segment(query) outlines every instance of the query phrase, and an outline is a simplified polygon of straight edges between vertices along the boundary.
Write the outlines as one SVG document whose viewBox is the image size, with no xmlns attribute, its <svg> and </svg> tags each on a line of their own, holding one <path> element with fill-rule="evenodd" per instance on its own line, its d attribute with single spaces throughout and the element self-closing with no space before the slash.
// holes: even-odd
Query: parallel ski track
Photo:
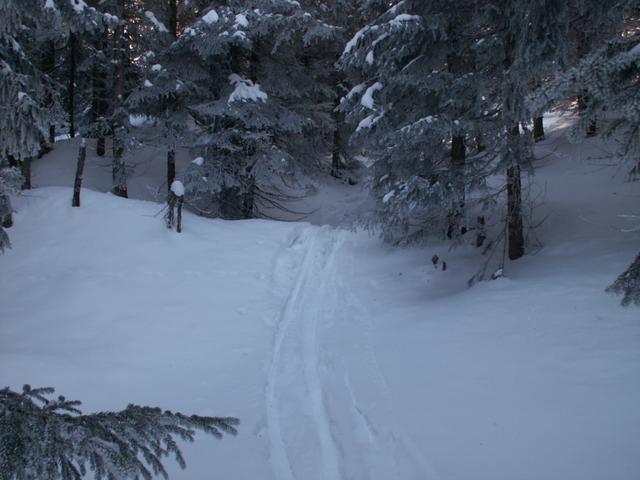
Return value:
<svg viewBox="0 0 640 480">
<path fill-rule="evenodd" d="M 266 391 L 267 424 L 269 435 L 271 461 L 276 480 L 296 480 L 283 435 L 276 381 L 283 368 L 283 345 L 293 325 L 297 322 L 303 322 L 304 339 L 302 339 L 303 351 L 299 359 L 304 365 L 305 381 L 308 401 L 320 447 L 322 471 L 322 478 L 326 480 L 337 480 L 341 478 L 339 461 L 340 455 L 330 427 L 331 420 L 324 401 L 324 393 L 319 371 L 320 357 L 317 334 L 318 324 L 324 293 L 327 288 L 327 277 L 333 266 L 335 255 L 341 236 L 325 228 L 317 229 L 311 227 L 294 240 L 292 246 L 302 241 L 306 243 L 306 251 L 302 260 L 292 289 L 280 313 L 277 323 L 272 359 L 267 376 Z M 311 234 L 309 230 L 317 230 Z"/>
</svg>

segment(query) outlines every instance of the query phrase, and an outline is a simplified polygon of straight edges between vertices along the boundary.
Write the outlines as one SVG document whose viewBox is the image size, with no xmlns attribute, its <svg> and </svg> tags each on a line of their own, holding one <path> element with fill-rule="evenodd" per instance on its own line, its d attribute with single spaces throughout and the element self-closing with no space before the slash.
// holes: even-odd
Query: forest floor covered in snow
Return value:
<svg viewBox="0 0 640 480">
<path fill-rule="evenodd" d="M 185 215 L 182 235 L 166 229 L 159 215 L 162 205 L 149 201 L 161 187 L 163 160 L 159 152 L 140 160 L 141 169 L 160 173 L 141 175 L 131 188 L 138 200 L 125 200 L 99 191 L 108 188 L 106 161 L 89 156 L 86 189 L 79 209 L 70 208 L 75 144 L 63 143 L 33 166 L 35 189 L 15 199 L 15 227 L 9 230 L 14 247 L 0 258 L 0 383 L 18 390 L 22 384 L 55 387 L 58 393 L 83 400 L 84 411 L 119 410 L 131 402 L 204 415 L 234 415 L 241 419 L 239 436 L 218 441 L 207 437 L 184 447 L 187 470 L 170 465 L 171 478 L 193 479 L 360 480 L 630 480 L 640 478 L 640 309 L 619 307 L 619 299 L 603 291 L 638 253 L 638 233 L 623 233 L 627 220 L 619 215 L 638 213 L 640 186 L 624 182 L 624 171 L 593 157 L 606 155 L 594 139 L 576 147 L 565 140 L 561 118 L 536 150 L 541 159 L 531 192 L 540 201 L 534 215 L 543 221 L 535 233 L 544 245 L 537 253 L 507 265 L 504 277 L 468 288 L 466 282 L 480 264 L 475 248 L 448 249 L 446 244 L 400 250 L 383 245 L 378 239 L 331 226 L 258 220 L 230 222 Z M 336 199 L 324 211 L 320 200 L 312 223 L 335 222 L 345 215 Z M 434 270 L 430 260 L 435 253 L 448 262 L 447 271 Z M 357 197 L 353 187 L 345 186 L 343 195 Z"/>
</svg>

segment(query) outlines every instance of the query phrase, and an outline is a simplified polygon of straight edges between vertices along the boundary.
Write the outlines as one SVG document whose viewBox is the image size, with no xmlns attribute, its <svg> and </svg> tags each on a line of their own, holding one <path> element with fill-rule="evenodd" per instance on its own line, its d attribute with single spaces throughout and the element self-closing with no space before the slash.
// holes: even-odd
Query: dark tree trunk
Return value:
<svg viewBox="0 0 640 480">
<path fill-rule="evenodd" d="M 6 206 L 7 210 L 6 210 L 4 215 L 0 215 L 0 223 L 3 228 L 10 228 L 13 226 L 12 209 L 10 199 L 8 195 L 2 195 L 2 201 Z"/>
<path fill-rule="evenodd" d="M 96 147 L 96 152 L 98 156 L 104 156 L 106 152 L 106 142 L 104 137 L 102 136 L 101 136 L 97 138 Z"/>
<path fill-rule="evenodd" d="M 533 123 L 533 137 L 535 142 L 539 142 L 545 140 L 544 124 L 542 115 L 534 118 Z"/>
<path fill-rule="evenodd" d="M 76 58 L 77 42 L 75 34 L 71 33 L 69 39 L 69 67 L 68 90 L 68 108 L 69 134 L 71 138 L 75 138 L 75 92 L 76 70 Z"/>
<path fill-rule="evenodd" d="M 345 165 L 342 154 L 342 144 L 341 131 L 342 119 L 340 113 L 334 109 L 332 113 L 334 122 L 332 145 L 332 156 L 331 173 L 335 178 L 340 178 L 341 174 L 340 172 L 344 169 Z M 338 107 L 339 101 L 339 95 L 337 95 L 334 107 Z"/>
<path fill-rule="evenodd" d="M 74 193 L 72 203 L 72 207 L 80 207 L 80 200 L 81 186 L 83 177 L 83 173 L 86 157 L 86 143 L 84 139 L 83 139 L 80 146 L 77 162 L 77 166 L 76 171 L 74 185 Z"/>
<path fill-rule="evenodd" d="M 524 233 L 522 213 L 521 169 L 519 165 L 513 165 L 507 169 L 507 203 L 508 255 L 511 260 L 515 260 L 520 258 L 525 254 L 524 241 Z M 511 129 L 510 135 L 515 136 L 519 135 L 517 126 Z"/>
<path fill-rule="evenodd" d="M 121 124 L 117 111 L 122 104 L 124 92 L 124 80 L 125 52 L 126 46 L 124 36 L 125 34 L 123 24 L 126 19 L 125 3 L 124 0 L 119 0 L 119 10 L 121 21 L 120 25 L 116 29 L 114 37 L 114 56 L 115 68 L 114 91 L 114 115 L 116 119 L 113 126 L 113 143 L 112 178 L 113 182 L 112 193 L 118 196 L 128 198 L 126 168 L 124 160 L 124 147 L 125 127 Z"/>
<path fill-rule="evenodd" d="M 21 172 L 23 179 L 22 185 L 21 186 L 21 190 L 28 190 L 32 188 L 31 177 L 31 157 L 25 157 L 21 163 Z"/>
<path fill-rule="evenodd" d="M 454 176 L 453 180 L 455 192 L 455 203 L 449 214 L 449 223 L 447 233 L 447 238 L 453 238 L 456 233 L 456 229 L 459 229 L 458 233 L 462 235 L 468 231 L 461 221 L 464 217 L 465 191 L 465 176 L 466 147 L 463 135 L 453 135 L 451 147 L 451 168 Z"/>
<path fill-rule="evenodd" d="M 113 182 L 112 193 L 117 196 L 125 198 L 128 198 L 127 183 L 126 166 L 124 160 L 124 131 L 123 133 L 124 127 L 119 127 L 114 133 L 112 150 L 113 154 L 112 165 L 112 178 Z"/>
<path fill-rule="evenodd" d="M 179 198 L 178 196 L 177 207 L 177 220 L 176 231 L 179 233 L 183 232 L 182 231 L 182 209 L 184 200 L 184 196 L 180 196 Z"/>
<path fill-rule="evenodd" d="M 588 110 L 589 97 L 586 93 L 578 96 L 576 100 L 578 108 L 579 114 L 583 114 Z M 597 121 L 594 119 L 592 119 L 589 124 L 587 128 L 586 135 L 588 137 L 594 137 L 597 133 Z"/>
<path fill-rule="evenodd" d="M 464 137 L 460 135 L 454 135 L 452 138 L 451 159 L 453 168 L 458 172 L 463 173 L 465 164 L 466 156 L 466 149 L 464 139 Z"/>
<path fill-rule="evenodd" d="M 173 148 L 167 151 L 167 180 L 168 190 L 170 193 L 172 184 L 175 179 L 176 173 L 175 155 L 175 151 Z"/>
<path fill-rule="evenodd" d="M 178 196 L 172 191 L 170 191 L 168 196 L 167 203 L 167 210 L 165 216 L 165 220 L 167 228 L 172 229 L 175 224 L 177 233 L 182 233 L 182 211 L 184 200 L 184 195 Z M 175 214 L 177 209 L 177 215 Z"/>
<path fill-rule="evenodd" d="M 106 79 L 107 74 L 102 64 L 96 62 L 92 69 L 93 84 L 92 93 L 92 120 L 95 124 L 98 122 L 104 122 L 104 117 L 107 112 L 108 106 Z M 98 132 L 96 147 L 96 152 L 98 156 L 104 156 L 106 153 L 106 144 L 105 139 L 101 132 Z M 106 31 L 104 31 L 97 42 L 95 48 L 101 52 L 104 50 Z"/>
<path fill-rule="evenodd" d="M 248 180 L 248 185 L 246 191 L 243 196 L 242 201 L 243 202 L 242 209 L 242 217 L 246 219 L 254 218 L 255 214 L 254 209 L 255 196 L 255 192 L 256 186 L 255 179 L 252 175 Z"/>
<path fill-rule="evenodd" d="M 177 38 L 178 34 L 178 25 L 177 18 L 178 20 L 177 10 L 178 12 L 177 5 L 177 0 L 169 0 L 169 31 L 174 38 Z"/>
<path fill-rule="evenodd" d="M 523 221 L 522 217 L 521 178 L 520 166 L 513 166 L 508 168 L 507 173 L 508 209 L 508 252 L 510 260 L 515 260 L 524 256 L 524 244 Z"/>
<path fill-rule="evenodd" d="M 55 69 L 55 43 L 52 41 L 47 41 L 44 46 L 41 66 L 44 74 L 51 76 Z M 48 140 L 50 144 L 55 143 L 56 129 L 54 124 L 50 124 L 49 129 L 49 136 Z M 53 98 L 51 92 L 47 91 L 44 102 L 45 108 L 50 109 L 53 104 Z"/>
</svg>

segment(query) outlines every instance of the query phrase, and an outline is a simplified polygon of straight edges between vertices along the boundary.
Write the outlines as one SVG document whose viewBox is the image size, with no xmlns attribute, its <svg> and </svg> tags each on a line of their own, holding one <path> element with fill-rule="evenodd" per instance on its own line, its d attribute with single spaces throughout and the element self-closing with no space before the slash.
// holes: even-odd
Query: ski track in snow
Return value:
<svg viewBox="0 0 640 480">
<path fill-rule="evenodd" d="M 439 479 L 438 475 L 415 445 L 396 431 L 388 387 L 378 367 L 373 349 L 371 327 L 366 310 L 348 291 L 338 273 L 336 257 L 346 238 L 347 233 L 326 227 L 302 227 L 295 230 L 275 260 L 273 280 L 275 289 L 290 288 L 285 302 L 274 322 L 275 332 L 272 357 L 268 370 L 265 390 L 270 462 L 275 480 L 410 479 Z M 348 265 L 350 261 L 341 257 L 339 265 Z"/>
</svg>

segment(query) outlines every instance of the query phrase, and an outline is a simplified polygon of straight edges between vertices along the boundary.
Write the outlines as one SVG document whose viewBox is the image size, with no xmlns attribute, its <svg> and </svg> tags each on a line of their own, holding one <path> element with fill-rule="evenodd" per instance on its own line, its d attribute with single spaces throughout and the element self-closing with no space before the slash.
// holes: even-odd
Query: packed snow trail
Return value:
<svg viewBox="0 0 640 480">
<path fill-rule="evenodd" d="M 337 264 L 343 269 L 348 261 L 336 258 L 348 234 L 330 228 L 302 227 L 293 232 L 274 264 L 274 285 L 276 289 L 290 288 L 285 302 L 273 324 L 276 330 L 272 357 L 268 372 L 265 390 L 270 462 L 275 480 L 406 479 L 430 479 L 438 476 L 420 454 L 410 447 L 411 443 L 400 438 L 394 431 L 390 395 L 377 366 L 371 343 L 370 327 L 363 306 L 350 296 L 338 272 Z"/>
</svg>

